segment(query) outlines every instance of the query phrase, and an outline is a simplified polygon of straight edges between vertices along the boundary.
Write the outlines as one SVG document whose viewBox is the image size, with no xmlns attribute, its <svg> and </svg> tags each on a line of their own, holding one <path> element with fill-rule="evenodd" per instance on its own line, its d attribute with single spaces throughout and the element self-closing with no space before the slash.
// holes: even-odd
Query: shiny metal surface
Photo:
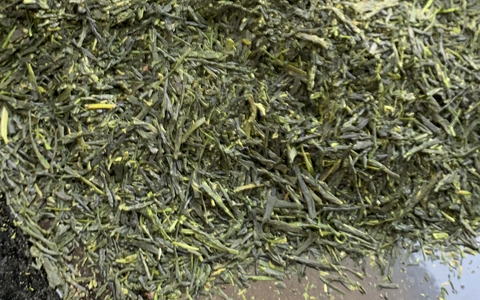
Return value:
<svg viewBox="0 0 480 300">
<path fill-rule="evenodd" d="M 407 300 L 443 299 L 440 288 L 444 288 L 446 300 L 480 299 L 480 256 L 467 255 L 463 258 L 459 255 L 444 254 L 445 262 L 441 259 L 433 260 L 428 257 L 425 261 L 422 255 L 417 253 L 410 256 L 407 261 L 397 260 L 393 274 L 393 282 L 399 285 L 399 289 L 382 289 L 377 286 L 384 281 L 367 263 L 365 279 L 357 281 L 365 288 L 366 294 L 362 294 L 358 291 L 349 291 L 337 282 L 336 287 L 345 292 L 343 295 L 338 292 L 326 287 L 319 277 L 319 272 L 312 269 L 307 269 L 307 275 L 299 282 L 296 277 L 285 281 L 286 288 L 279 288 L 272 281 L 252 282 L 249 290 L 241 290 L 237 287 L 231 286 L 225 286 L 221 288 L 223 293 L 214 290 L 213 300 L 225 299 L 225 294 L 229 299 L 240 300 L 291 300 L 301 299 L 308 300 L 327 299 L 358 300 L 376 299 Z M 441 257 L 442 253 L 436 253 L 436 257 Z"/>
</svg>

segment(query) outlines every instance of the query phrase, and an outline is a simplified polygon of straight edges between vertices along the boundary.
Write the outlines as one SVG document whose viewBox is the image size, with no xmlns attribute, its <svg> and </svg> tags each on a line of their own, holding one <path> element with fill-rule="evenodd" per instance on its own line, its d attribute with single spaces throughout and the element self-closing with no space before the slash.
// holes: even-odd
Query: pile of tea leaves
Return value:
<svg viewBox="0 0 480 300">
<path fill-rule="evenodd" d="M 343 258 L 373 258 L 388 278 L 392 255 L 400 245 L 408 251 L 446 249 L 476 253 L 480 221 L 479 115 L 480 111 L 480 4 L 476 1 L 454 0 L 403 1 L 273 0 L 214 1 L 210 0 L 2 0 L 0 6 L 0 191 L 17 217 L 17 224 L 30 240 L 37 267 L 46 269 L 50 285 L 66 299 L 191 299 L 208 292 L 217 283 L 231 283 L 247 288 L 250 280 L 282 280 L 309 267 L 332 273 L 348 288 L 363 290 L 354 277 L 363 275 L 342 265 Z"/>
</svg>

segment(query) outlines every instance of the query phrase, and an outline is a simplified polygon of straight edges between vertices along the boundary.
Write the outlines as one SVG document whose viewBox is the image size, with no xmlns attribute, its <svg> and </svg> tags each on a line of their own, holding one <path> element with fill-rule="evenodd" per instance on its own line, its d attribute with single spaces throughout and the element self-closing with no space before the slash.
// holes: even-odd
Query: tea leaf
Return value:
<svg viewBox="0 0 480 300">
<path fill-rule="evenodd" d="M 9 115 L 6 106 L 3 106 L 2 111 L 0 125 L 0 134 L 5 144 L 8 144 L 8 121 Z"/>
</svg>

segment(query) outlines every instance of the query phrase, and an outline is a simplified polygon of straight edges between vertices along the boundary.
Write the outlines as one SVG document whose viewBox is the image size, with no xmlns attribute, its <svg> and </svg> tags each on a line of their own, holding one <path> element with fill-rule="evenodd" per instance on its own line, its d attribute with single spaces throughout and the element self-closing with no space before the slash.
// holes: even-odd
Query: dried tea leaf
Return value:
<svg viewBox="0 0 480 300">
<path fill-rule="evenodd" d="M 0 135 L 2 138 L 5 144 L 8 144 L 8 122 L 9 114 L 7 110 L 6 106 L 3 106 L 1 115 L 0 126 Z"/>
</svg>

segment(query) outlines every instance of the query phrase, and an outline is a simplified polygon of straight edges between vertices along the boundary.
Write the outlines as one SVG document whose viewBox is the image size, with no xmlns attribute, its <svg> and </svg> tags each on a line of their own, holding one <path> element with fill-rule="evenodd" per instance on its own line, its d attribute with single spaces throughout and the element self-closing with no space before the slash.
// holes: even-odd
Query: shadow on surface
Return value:
<svg viewBox="0 0 480 300">
<path fill-rule="evenodd" d="M 60 298 L 56 294 L 49 286 L 46 280 L 46 275 L 40 270 L 35 269 L 32 265 L 32 260 L 29 250 L 29 244 L 19 229 L 14 226 L 13 219 L 10 215 L 10 211 L 4 200 L 0 196 L 0 281 L 1 285 L 0 292 L 0 299 L 19 300 L 24 300 L 28 299 L 37 300 L 56 300 Z"/>
</svg>

